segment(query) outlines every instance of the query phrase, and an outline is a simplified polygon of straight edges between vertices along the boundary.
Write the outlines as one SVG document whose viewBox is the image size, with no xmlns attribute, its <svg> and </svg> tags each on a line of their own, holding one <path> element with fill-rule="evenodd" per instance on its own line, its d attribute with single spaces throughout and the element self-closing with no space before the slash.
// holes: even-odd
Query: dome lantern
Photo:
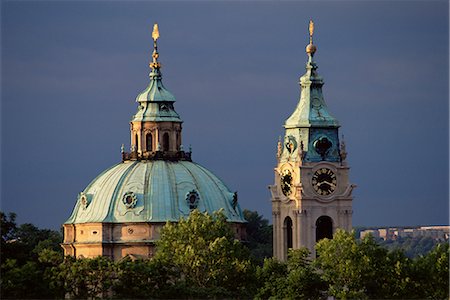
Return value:
<svg viewBox="0 0 450 300">
<path fill-rule="evenodd" d="M 175 96 L 165 88 L 162 82 L 161 65 L 158 59 L 159 55 L 157 42 L 160 36 L 158 24 L 154 24 L 152 35 L 153 43 L 152 61 L 148 66 L 152 69 L 149 75 L 150 82 L 146 89 L 137 96 L 138 109 L 130 122 L 131 146 L 135 150 L 130 153 L 126 153 L 122 156 L 123 160 L 131 159 L 132 160 L 140 159 L 149 160 L 191 160 L 190 153 L 181 150 L 182 136 L 181 134 L 183 122 L 174 108 Z"/>
</svg>

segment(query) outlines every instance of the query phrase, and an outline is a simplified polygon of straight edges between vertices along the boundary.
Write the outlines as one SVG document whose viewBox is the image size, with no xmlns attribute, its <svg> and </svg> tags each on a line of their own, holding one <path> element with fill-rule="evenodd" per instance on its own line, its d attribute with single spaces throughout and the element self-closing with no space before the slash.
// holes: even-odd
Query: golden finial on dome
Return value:
<svg viewBox="0 0 450 300">
<path fill-rule="evenodd" d="M 311 20 L 310 19 L 309 25 L 310 41 L 311 45 L 312 44 L 312 40 L 314 32 L 314 22 Z"/>
<path fill-rule="evenodd" d="M 310 42 L 306 47 L 306 53 L 311 54 L 309 55 L 314 55 L 315 51 L 316 53 L 317 48 L 313 43 L 314 26 L 314 22 L 311 20 L 310 19 L 309 26 L 309 30 Z"/>
<path fill-rule="evenodd" d="M 159 33 L 158 25 L 156 22 L 153 27 L 152 37 L 155 42 L 159 37 L 160 36 Z"/>
<path fill-rule="evenodd" d="M 154 42 L 154 49 L 152 55 L 152 62 L 150 63 L 150 67 L 155 70 L 155 69 L 159 69 L 161 66 L 161 65 L 157 60 L 159 56 L 159 55 L 157 47 L 157 41 L 159 37 L 160 37 L 159 32 L 158 24 L 156 22 L 153 27 L 152 38 Z"/>
</svg>

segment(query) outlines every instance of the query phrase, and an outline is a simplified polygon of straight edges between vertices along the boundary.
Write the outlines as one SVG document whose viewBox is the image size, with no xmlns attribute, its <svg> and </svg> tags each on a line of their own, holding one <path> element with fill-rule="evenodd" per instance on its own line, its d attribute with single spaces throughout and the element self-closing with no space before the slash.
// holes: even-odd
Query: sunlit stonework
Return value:
<svg viewBox="0 0 450 300">
<path fill-rule="evenodd" d="M 339 123 L 329 112 L 322 93 L 323 79 L 317 72 L 317 66 L 313 59 L 318 48 L 313 44 L 314 23 L 310 21 L 309 28 L 310 42 L 306 48 L 308 59 L 306 66 L 306 73 L 300 78 L 301 96 L 296 108 L 284 124 L 285 130 L 284 146 L 278 141 L 277 154 L 277 165 L 275 169 L 275 181 L 273 185 L 269 186 L 272 197 L 272 205 L 274 236 L 273 249 L 274 256 L 281 260 L 286 260 L 288 249 L 297 249 L 301 247 L 307 247 L 315 256 L 315 243 L 323 238 L 331 238 L 338 227 L 350 231 L 352 227 L 352 191 L 355 186 L 350 184 L 348 176 L 349 170 L 346 160 L 347 155 L 344 142 L 339 137 Z"/>
</svg>

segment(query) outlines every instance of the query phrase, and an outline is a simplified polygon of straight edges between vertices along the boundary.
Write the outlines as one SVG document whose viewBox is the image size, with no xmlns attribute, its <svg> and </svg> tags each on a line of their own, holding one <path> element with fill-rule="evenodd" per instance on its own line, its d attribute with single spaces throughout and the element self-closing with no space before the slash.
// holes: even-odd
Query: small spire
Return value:
<svg viewBox="0 0 450 300">
<path fill-rule="evenodd" d="M 314 26 L 314 22 L 311 20 L 310 19 L 309 26 L 309 32 L 310 42 L 306 47 L 306 53 L 308 53 L 308 55 L 313 56 L 317 49 L 317 48 L 313 43 Z"/>
<path fill-rule="evenodd" d="M 158 52 L 157 45 L 157 41 L 160 36 L 159 31 L 158 25 L 156 22 L 153 27 L 152 38 L 154 42 L 153 44 L 154 48 L 152 55 L 152 63 L 149 65 L 153 70 L 154 71 L 161 68 L 161 65 L 158 61 L 159 54 Z"/>
</svg>

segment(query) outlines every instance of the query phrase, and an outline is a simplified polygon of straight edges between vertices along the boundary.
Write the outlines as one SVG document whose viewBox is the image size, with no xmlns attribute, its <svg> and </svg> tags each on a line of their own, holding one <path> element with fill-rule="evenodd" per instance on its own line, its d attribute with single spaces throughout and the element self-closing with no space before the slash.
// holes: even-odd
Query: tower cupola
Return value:
<svg viewBox="0 0 450 300">
<path fill-rule="evenodd" d="M 153 47 L 152 60 L 148 66 L 152 69 L 149 75 L 150 82 L 146 89 L 135 98 L 138 105 L 137 111 L 130 122 L 131 144 L 131 153 L 123 153 L 123 160 L 127 159 L 174 160 L 190 160 L 190 154 L 182 150 L 182 120 L 174 108 L 175 98 L 171 92 L 166 89 L 162 82 L 161 64 L 159 61 L 159 56 L 157 40 L 160 38 L 158 24 L 154 24 L 152 35 L 153 43 Z"/>
</svg>

